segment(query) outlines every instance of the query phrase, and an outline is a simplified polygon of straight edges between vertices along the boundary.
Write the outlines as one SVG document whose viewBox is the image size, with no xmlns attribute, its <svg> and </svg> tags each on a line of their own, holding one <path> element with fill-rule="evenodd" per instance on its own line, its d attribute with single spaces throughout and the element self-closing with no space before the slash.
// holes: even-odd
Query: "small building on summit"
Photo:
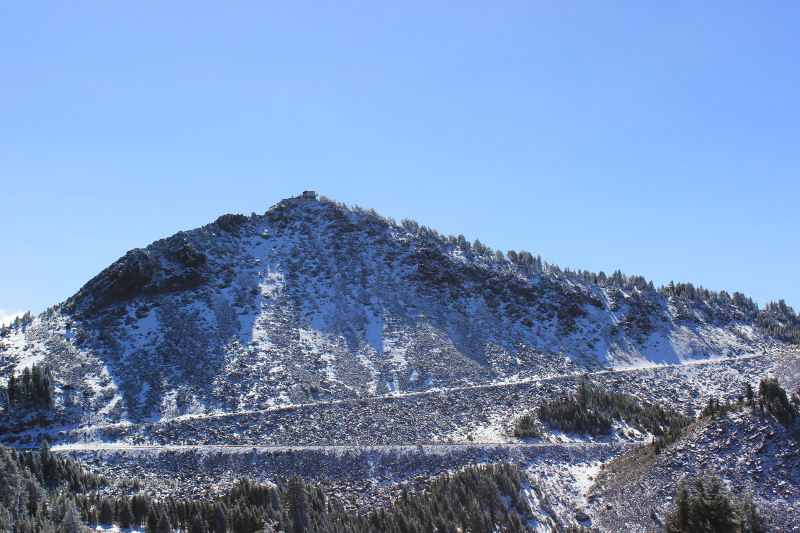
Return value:
<svg viewBox="0 0 800 533">
<path fill-rule="evenodd" d="M 317 199 L 317 195 L 315 191 L 313 190 L 305 190 L 300 197 L 302 199 L 315 200 Z"/>
</svg>

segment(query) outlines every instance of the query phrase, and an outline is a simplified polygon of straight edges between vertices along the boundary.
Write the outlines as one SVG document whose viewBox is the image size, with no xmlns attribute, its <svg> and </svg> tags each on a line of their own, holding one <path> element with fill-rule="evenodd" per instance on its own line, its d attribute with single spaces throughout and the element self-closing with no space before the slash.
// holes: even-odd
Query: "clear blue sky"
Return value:
<svg viewBox="0 0 800 533">
<path fill-rule="evenodd" d="M 563 267 L 641 274 L 658 285 L 685 280 L 716 290 L 740 291 L 763 303 L 781 298 L 800 309 L 798 228 L 800 223 L 800 6 L 798 2 L 198 2 L 0 2 L 0 207 L 4 224 L 0 237 L 0 307 L 6 314 L 29 309 L 36 313 L 67 298 L 98 272 L 132 248 L 210 222 L 225 212 L 262 213 L 280 199 L 311 188 L 342 202 L 370 207 L 387 216 L 415 219 L 446 234 L 462 234 L 502 250 L 525 249 Z"/>
</svg>

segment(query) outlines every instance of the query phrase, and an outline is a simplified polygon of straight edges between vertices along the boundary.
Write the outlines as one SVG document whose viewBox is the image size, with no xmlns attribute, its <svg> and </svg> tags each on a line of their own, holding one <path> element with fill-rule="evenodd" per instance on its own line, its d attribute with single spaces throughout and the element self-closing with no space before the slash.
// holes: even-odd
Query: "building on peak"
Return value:
<svg viewBox="0 0 800 533">
<path fill-rule="evenodd" d="M 317 199 L 317 195 L 315 191 L 313 190 L 305 190 L 301 195 L 299 198 L 304 199 L 312 200 L 316 200 Z"/>
</svg>

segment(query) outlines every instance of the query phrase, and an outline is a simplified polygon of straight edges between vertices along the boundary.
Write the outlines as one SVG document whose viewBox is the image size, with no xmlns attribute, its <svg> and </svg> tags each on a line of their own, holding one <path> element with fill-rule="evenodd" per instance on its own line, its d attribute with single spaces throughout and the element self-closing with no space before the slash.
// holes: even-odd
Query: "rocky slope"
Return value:
<svg viewBox="0 0 800 533">
<path fill-rule="evenodd" d="M 656 289 L 642 277 L 562 270 L 527 252 L 500 252 L 455 236 L 443 236 L 413 221 L 394 222 L 370 211 L 325 200 L 287 199 L 260 215 L 224 215 L 215 222 L 132 251 L 95 277 L 66 302 L 0 331 L 0 384 L 35 364 L 38 383 L 21 386 L 34 403 L 6 397 L 0 419 L 0 441 L 19 447 L 36 446 L 45 436 L 59 453 L 73 455 L 115 481 L 102 489 L 111 494 L 145 490 L 157 496 L 202 497 L 226 491 L 241 475 L 268 482 L 298 472 L 358 507 L 386 502 L 403 488 L 420 489 L 437 476 L 476 463 L 510 461 L 526 471 L 532 532 L 583 525 L 600 531 L 660 531 L 671 508 L 679 478 L 718 471 L 732 490 L 749 489 L 774 528 L 797 528 L 797 426 L 787 427 L 751 410 L 732 411 L 721 418 L 701 420 L 660 455 L 643 446 L 653 437 L 617 421 L 611 435 L 598 438 L 554 432 L 543 440 L 514 438 L 513 427 L 522 414 L 571 391 L 584 374 L 595 387 L 622 392 L 695 416 L 713 395 L 725 403 L 770 374 L 792 392 L 800 385 L 800 350 L 790 342 L 800 329 L 799 317 L 781 302 L 760 309 L 742 294 L 716 293 L 684 283 Z M 53 397 L 34 398 L 52 384 Z"/>
<path fill-rule="evenodd" d="M 56 423 L 70 427 L 162 420 L 184 415 L 220 414 L 289 405 L 531 379 L 576 372 L 687 361 L 760 352 L 778 342 L 757 325 L 758 308 L 736 292 L 733 297 L 683 285 L 657 291 L 642 278 L 563 271 L 525 252 L 505 254 L 455 236 L 445 237 L 411 220 L 398 224 L 373 212 L 328 201 L 289 199 L 276 204 L 263 215 L 224 215 L 213 223 L 131 251 L 86 284 L 77 294 L 20 328 L 5 330 L 0 346 L 3 376 L 39 361 L 49 363 L 56 388 L 55 411 L 46 415 Z M 792 311 L 777 325 L 798 320 Z"/>
<path fill-rule="evenodd" d="M 751 494 L 760 512 L 775 531 L 794 531 L 800 526 L 800 426 L 781 424 L 769 415 L 744 409 L 720 417 L 702 419 L 693 426 L 685 437 L 655 457 L 643 448 L 614 459 L 602 472 L 590 495 L 589 514 L 594 517 L 593 524 L 606 532 L 662 531 L 663 523 L 673 510 L 678 484 L 681 480 L 717 476 L 732 495 L 740 497 L 747 493 Z"/>
</svg>

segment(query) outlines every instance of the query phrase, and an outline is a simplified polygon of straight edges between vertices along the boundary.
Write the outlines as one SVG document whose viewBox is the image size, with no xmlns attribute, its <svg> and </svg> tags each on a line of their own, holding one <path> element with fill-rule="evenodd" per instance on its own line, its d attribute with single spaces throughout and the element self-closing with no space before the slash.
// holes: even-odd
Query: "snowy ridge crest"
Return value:
<svg viewBox="0 0 800 533">
<path fill-rule="evenodd" d="M 232 413 L 290 405 L 514 381 L 610 368 L 638 367 L 755 353 L 776 340 L 765 335 L 748 305 L 709 306 L 654 289 L 634 277 L 623 284 L 565 272 L 524 251 L 503 253 L 458 237 L 445 237 L 412 221 L 395 222 L 371 211 L 330 201 L 298 199 L 280 201 L 263 215 L 226 215 L 201 228 L 183 232 L 128 253 L 87 283 L 77 294 L 22 327 L 7 332 L 1 344 L 5 375 L 38 361 L 47 361 L 54 374 L 58 420 L 67 427 L 152 421 L 193 415 Z"/>
</svg>

